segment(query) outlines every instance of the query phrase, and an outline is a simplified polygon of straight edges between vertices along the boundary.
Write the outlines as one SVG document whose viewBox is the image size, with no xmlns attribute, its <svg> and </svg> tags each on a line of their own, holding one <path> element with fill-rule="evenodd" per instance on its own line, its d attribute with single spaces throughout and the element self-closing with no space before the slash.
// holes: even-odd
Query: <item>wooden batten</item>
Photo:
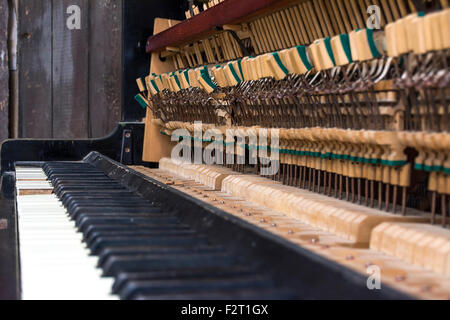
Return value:
<svg viewBox="0 0 450 320">
<path fill-rule="evenodd" d="M 144 148 L 143 149 L 143 161 L 148 162 L 158 162 L 162 158 L 170 156 L 172 148 L 175 144 L 170 141 L 170 137 L 160 134 L 161 128 L 153 120 L 155 119 L 151 110 L 147 108 L 145 123 Z M 171 60 L 161 61 L 158 53 L 153 53 L 151 57 L 150 74 L 155 73 L 160 74 L 174 71 L 174 66 Z M 170 19 L 156 18 L 154 25 L 154 33 L 157 34 L 179 23 L 179 21 Z"/>
</svg>

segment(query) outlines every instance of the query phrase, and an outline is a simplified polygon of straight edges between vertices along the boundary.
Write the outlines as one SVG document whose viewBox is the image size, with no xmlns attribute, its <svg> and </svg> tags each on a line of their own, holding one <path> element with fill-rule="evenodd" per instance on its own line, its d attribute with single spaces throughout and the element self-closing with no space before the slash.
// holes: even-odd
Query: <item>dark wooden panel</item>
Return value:
<svg viewBox="0 0 450 320">
<path fill-rule="evenodd" d="M 8 46 L 7 48 L 8 38 L 7 32 L 8 28 L 8 0 L 0 0 L 0 69 L 0 145 L 3 140 L 7 139 L 9 134 L 8 130 L 9 124 L 9 118 L 8 113 L 9 105 L 8 101 L 9 97 L 9 75 L 8 52 Z"/>
<path fill-rule="evenodd" d="M 90 31 L 89 78 L 89 137 L 101 137 L 106 135 L 112 131 L 121 118 L 122 98 L 122 63 L 121 59 L 122 51 L 122 0 L 95 0 L 90 3 Z"/>
<path fill-rule="evenodd" d="M 191 18 L 186 20 L 179 24 L 165 31 L 153 36 L 148 39 L 146 47 L 147 52 L 161 51 L 168 46 L 176 46 L 181 44 L 190 42 L 205 36 L 213 32 L 216 27 L 220 27 L 226 24 L 231 24 L 241 22 L 276 9 L 286 6 L 295 2 L 299 2 L 302 0 L 227 0 Z"/>
<path fill-rule="evenodd" d="M 20 68 L 19 81 L 19 93 L 20 97 L 19 102 L 19 136 L 29 138 L 52 138 L 52 69 L 51 64 L 52 56 L 51 52 L 52 44 L 52 18 L 51 1 L 45 0 L 19 0 L 19 64 Z"/>
<path fill-rule="evenodd" d="M 86 138 L 88 135 L 88 82 L 89 54 L 88 42 L 89 36 L 89 22 L 88 24 L 89 11 L 88 0 L 53 0 L 53 46 L 52 50 L 53 58 L 53 137 L 62 139 L 81 138 Z M 66 24 L 68 17 L 67 8 L 72 5 L 78 5 L 81 10 L 81 30 L 70 30 Z"/>
</svg>

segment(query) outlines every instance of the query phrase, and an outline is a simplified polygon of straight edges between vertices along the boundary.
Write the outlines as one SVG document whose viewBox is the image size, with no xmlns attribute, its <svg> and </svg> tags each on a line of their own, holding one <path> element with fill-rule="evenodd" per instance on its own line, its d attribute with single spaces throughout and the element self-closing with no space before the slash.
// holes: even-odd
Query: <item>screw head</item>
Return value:
<svg viewBox="0 0 450 320">
<path fill-rule="evenodd" d="M 402 275 L 397 275 L 395 278 L 396 281 L 398 282 L 402 282 L 406 280 L 406 276 Z"/>
</svg>

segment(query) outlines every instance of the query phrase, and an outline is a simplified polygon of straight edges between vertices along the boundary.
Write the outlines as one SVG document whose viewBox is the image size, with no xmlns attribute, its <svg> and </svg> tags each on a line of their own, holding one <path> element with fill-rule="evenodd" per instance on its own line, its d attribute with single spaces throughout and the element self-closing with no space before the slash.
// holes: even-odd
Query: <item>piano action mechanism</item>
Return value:
<svg viewBox="0 0 450 320">
<path fill-rule="evenodd" d="M 152 54 L 150 74 L 137 80 L 140 93 L 136 98 L 147 111 L 144 151 L 144 161 L 159 162 L 159 169 L 135 168 L 141 172 L 201 200 L 220 208 L 303 247 L 362 273 L 372 264 L 380 267 L 384 282 L 415 297 L 449 299 L 450 251 L 449 212 L 450 184 L 449 85 L 450 11 L 447 1 L 322 1 L 226 1 L 194 6 L 186 14 L 188 20 L 181 22 L 158 20 L 154 25 L 161 28 L 147 41 L 147 52 Z M 195 152 L 177 152 L 184 160 L 171 159 L 172 150 L 178 141 L 183 141 L 201 154 L 217 147 L 212 154 L 217 164 L 206 164 L 194 161 Z M 262 153 L 255 142 L 262 138 L 260 129 L 278 129 L 279 145 Z M 279 154 L 279 170 L 272 176 L 263 172 L 273 153 Z M 236 135 L 230 138 L 226 134 L 232 128 Z"/>
</svg>

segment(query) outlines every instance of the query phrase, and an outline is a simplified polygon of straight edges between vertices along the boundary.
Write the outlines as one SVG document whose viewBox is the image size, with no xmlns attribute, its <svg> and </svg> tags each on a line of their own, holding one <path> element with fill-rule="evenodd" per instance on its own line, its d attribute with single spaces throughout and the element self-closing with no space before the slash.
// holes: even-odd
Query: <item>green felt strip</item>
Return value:
<svg viewBox="0 0 450 320">
<path fill-rule="evenodd" d="M 150 82 L 155 91 L 158 93 L 160 92 L 160 90 L 157 85 L 155 81 L 153 80 L 150 81 Z"/>
<path fill-rule="evenodd" d="M 179 78 L 178 77 L 175 73 L 173 76 L 175 79 L 175 81 L 180 91 L 182 89 Z"/>
<path fill-rule="evenodd" d="M 144 109 L 148 107 L 148 105 L 146 101 L 144 100 L 140 94 L 139 94 L 135 96 L 135 100 L 140 104 L 143 109 L 144 107 Z"/>
<path fill-rule="evenodd" d="M 324 39 L 325 46 L 328 54 L 333 64 L 333 66 L 336 66 L 336 63 L 334 55 L 332 49 L 331 43 L 331 39 L 328 37 Z"/>
<path fill-rule="evenodd" d="M 281 58 L 280 58 L 278 53 L 277 52 L 273 52 L 275 53 L 272 53 L 273 57 L 274 57 L 276 62 L 277 62 L 277 64 L 281 70 L 282 70 L 285 75 L 287 75 L 289 74 L 289 70 L 285 67 L 281 60 Z"/>
<path fill-rule="evenodd" d="M 407 164 L 407 161 L 403 160 L 394 161 L 388 160 L 381 160 L 381 164 L 387 166 L 403 166 Z"/>
<path fill-rule="evenodd" d="M 296 48 L 299 55 L 305 67 L 309 72 L 313 67 L 309 61 L 307 55 L 306 51 L 306 47 L 304 46 L 297 46 Z"/>
<path fill-rule="evenodd" d="M 189 75 L 188 73 L 189 69 L 187 71 L 186 69 L 183 73 L 183 75 L 189 86 L 190 86 Z"/>
<path fill-rule="evenodd" d="M 201 76 L 207 84 L 209 86 L 214 90 L 216 90 L 217 86 L 214 84 L 209 75 L 209 73 L 207 68 L 205 65 L 205 68 L 201 70 Z"/>
<path fill-rule="evenodd" d="M 229 63 L 228 65 L 235 80 L 238 84 L 242 82 L 242 81 L 236 72 L 236 70 L 235 70 L 233 65 L 231 64 L 233 63 Z"/>
<path fill-rule="evenodd" d="M 373 29 L 366 29 L 368 42 L 369 47 L 373 58 L 377 58 L 381 55 L 380 54 L 376 46 L 373 34 Z"/>
<path fill-rule="evenodd" d="M 244 78 L 242 68 L 242 59 L 239 59 L 238 62 L 238 66 L 242 81 L 243 79 L 244 81 Z"/>
<path fill-rule="evenodd" d="M 347 34 L 341 34 L 339 37 L 342 46 L 345 54 L 350 64 L 351 63 L 353 62 L 352 57 L 350 44 L 349 35 Z"/>
</svg>

